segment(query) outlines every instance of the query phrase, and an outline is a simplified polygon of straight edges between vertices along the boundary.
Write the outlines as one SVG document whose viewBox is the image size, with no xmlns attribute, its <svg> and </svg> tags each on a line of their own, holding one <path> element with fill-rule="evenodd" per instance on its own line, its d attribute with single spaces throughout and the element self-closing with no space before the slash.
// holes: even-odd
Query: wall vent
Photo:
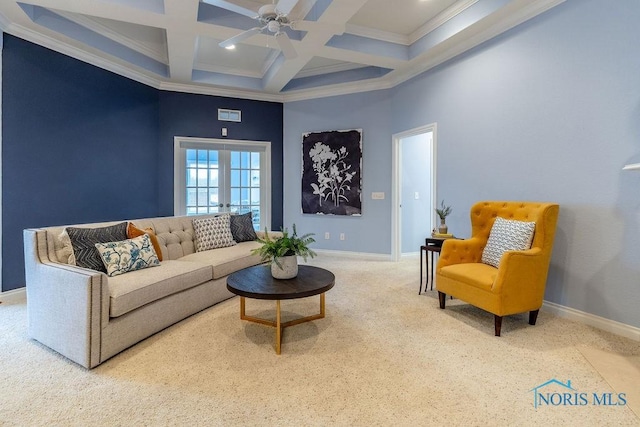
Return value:
<svg viewBox="0 0 640 427">
<path fill-rule="evenodd" d="M 239 110 L 223 109 L 218 109 L 218 120 L 220 121 L 241 122 L 241 111 Z"/>
</svg>

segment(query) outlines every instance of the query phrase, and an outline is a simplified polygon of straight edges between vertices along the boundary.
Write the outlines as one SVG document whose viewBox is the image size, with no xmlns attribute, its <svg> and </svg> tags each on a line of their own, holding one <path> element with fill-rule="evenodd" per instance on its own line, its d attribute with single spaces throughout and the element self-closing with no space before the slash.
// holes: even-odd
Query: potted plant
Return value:
<svg viewBox="0 0 640 427">
<path fill-rule="evenodd" d="M 308 257 L 312 258 L 317 254 L 307 246 L 314 242 L 313 233 L 308 233 L 298 237 L 295 223 L 293 226 L 293 232 L 290 236 L 287 229 L 282 229 L 282 236 L 272 239 L 265 228 L 265 237 L 256 240 L 262 244 L 262 247 L 252 250 L 252 254 L 261 256 L 263 262 L 270 262 L 272 276 L 277 279 L 289 279 L 297 276 L 298 271 L 297 256 L 301 256 L 306 261 Z"/>
<path fill-rule="evenodd" d="M 440 219 L 440 224 L 438 228 L 438 234 L 447 234 L 448 230 L 448 227 L 445 222 L 447 216 L 452 212 L 452 208 L 449 206 L 445 206 L 443 199 L 440 208 L 436 208 L 435 210 Z"/>
</svg>

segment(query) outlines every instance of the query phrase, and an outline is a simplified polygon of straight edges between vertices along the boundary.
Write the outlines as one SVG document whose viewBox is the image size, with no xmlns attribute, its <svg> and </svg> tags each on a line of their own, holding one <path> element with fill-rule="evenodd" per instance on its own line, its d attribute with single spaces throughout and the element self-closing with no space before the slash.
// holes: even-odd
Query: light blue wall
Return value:
<svg viewBox="0 0 640 427">
<path fill-rule="evenodd" d="M 401 139 L 401 186 L 400 190 L 401 216 L 401 250 L 402 254 L 413 253 L 418 253 L 420 246 L 424 245 L 426 237 L 430 236 L 433 225 L 434 212 L 431 208 L 432 197 L 431 192 L 432 185 L 431 180 L 431 133 L 425 133 Z M 419 198 L 414 197 L 417 191 Z"/>
<path fill-rule="evenodd" d="M 470 235 L 468 211 L 473 202 L 484 199 L 543 200 L 558 202 L 561 210 L 546 296 L 547 300 L 640 328 L 640 172 L 620 170 L 626 163 L 640 163 L 640 1 L 570 0 L 452 61 L 376 97 L 380 115 L 367 117 L 372 123 L 387 122 L 387 113 L 392 117 L 386 133 L 375 138 L 389 142 L 392 134 L 434 122 L 438 123 L 437 196 L 453 206 L 454 213 L 446 219 L 451 232 L 461 237 Z M 358 127 L 362 115 L 343 105 L 366 105 L 368 94 L 285 105 L 285 147 L 293 147 L 292 130 L 298 133 L 302 113 L 290 114 L 300 105 L 305 105 L 304 125 L 323 131 L 337 120 L 342 128 Z M 384 141 L 365 149 L 365 155 L 377 157 L 375 176 L 365 167 L 364 186 L 379 185 L 368 180 L 390 178 L 391 160 Z M 390 217 L 390 204 L 369 205 L 366 213 L 380 219 Z M 371 252 L 372 239 L 367 237 L 349 251 Z M 285 187 L 285 199 L 294 203 L 299 194 L 298 186 Z M 380 235 L 377 228 L 366 228 L 362 232 L 389 240 L 390 234 Z M 388 253 L 391 243 L 387 240 L 375 247 Z M 299 163 L 299 153 L 292 150 L 287 160 Z M 297 217 L 285 206 L 285 221 Z M 324 230 L 320 219 L 313 225 L 314 231 Z M 383 110 L 388 106 L 383 97 L 389 95 L 390 111 Z M 383 146 L 383 153 L 370 153 Z M 337 106 L 338 114 L 330 114 Z"/>
<path fill-rule="evenodd" d="M 391 170 L 390 165 L 392 150 L 390 127 L 390 93 L 386 91 L 376 91 L 360 94 L 287 103 L 284 108 L 284 223 L 287 228 L 295 223 L 299 231 L 316 233 L 316 243 L 312 246 L 317 249 L 323 249 L 381 254 L 390 254 L 391 224 Z M 363 163 L 362 170 L 363 182 L 362 205 L 362 216 L 358 217 L 301 214 L 301 162 L 302 133 L 315 131 L 342 130 L 363 129 Z M 371 192 L 385 192 L 385 200 L 371 200 Z M 346 240 L 339 241 L 339 233 L 345 233 Z M 324 240 L 325 231 L 330 233 L 330 240 Z"/>
</svg>

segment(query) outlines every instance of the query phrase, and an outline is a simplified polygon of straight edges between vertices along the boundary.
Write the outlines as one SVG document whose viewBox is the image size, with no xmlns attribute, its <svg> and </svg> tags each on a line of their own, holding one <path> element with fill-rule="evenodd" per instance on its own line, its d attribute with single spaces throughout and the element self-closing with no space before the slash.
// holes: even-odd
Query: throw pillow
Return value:
<svg viewBox="0 0 640 427">
<path fill-rule="evenodd" d="M 162 253 L 157 236 L 151 228 L 140 229 L 136 227 L 133 223 L 129 222 L 127 229 L 127 238 L 130 239 L 141 236 L 141 235 L 145 234 L 149 235 L 150 239 L 159 261 L 163 261 Z"/>
<path fill-rule="evenodd" d="M 218 248 L 232 246 L 236 244 L 233 238 L 230 227 L 230 214 L 224 214 L 215 217 L 195 219 L 193 221 L 193 225 L 195 233 L 195 240 L 196 252 Z"/>
<path fill-rule="evenodd" d="M 514 250 L 525 250 L 530 248 L 535 228 L 535 222 L 527 222 L 512 220 L 507 220 L 501 217 L 497 217 L 491 229 L 487 244 L 483 251 L 482 258 L 482 262 L 493 266 L 497 268 L 504 252 Z"/>
<path fill-rule="evenodd" d="M 159 265 L 160 263 L 148 233 L 135 238 L 122 241 L 103 243 L 96 243 L 95 246 L 106 268 L 108 276 L 116 276 L 128 272 L 142 269 Z"/>
<path fill-rule="evenodd" d="M 102 243 L 126 240 L 126 234 L 127 222 L 123 222 L 112 226 L 97 228 L 83 228 L 67 227 L 67 232 L 70 238 L 75 256 L 77 265 L 81 267 L 88 268 L 106 273 L 106 269 L 98 252 L 95 246 L 96 243 Z"/>
<path fill-rule="evenodd" d="M 62 248 L 56 250 L 56 255 L 58 262 L 71 265 L 76 265 L 76 261 L 74 253 L 72 243 L 65 228 L 58 236 L 62 245 Z"/>
<path fill-rule="evenodd" d="M 230 226 L 232 235 L 234 240 L 238 243 L 246 241 L 253 241 L 257 239 L 256 233 L 253 227 L 252 218 L 252 212 L 248 212 L 248 213 L 240 215 L 231 215 L 230 220 Z"/>
</svg>

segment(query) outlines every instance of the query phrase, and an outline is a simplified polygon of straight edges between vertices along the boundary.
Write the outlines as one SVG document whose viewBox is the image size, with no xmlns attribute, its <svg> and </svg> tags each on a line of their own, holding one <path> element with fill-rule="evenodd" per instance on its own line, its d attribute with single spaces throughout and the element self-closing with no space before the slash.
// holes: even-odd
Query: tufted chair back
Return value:
<svg viewBox="0 0 640 427">
<path fill-rule="evenodd" d="M 470 211 L 470 216 L 472 227 L 472 237 L 481 239 L 483 241 L 482 248 L 486 245 L 490 232 L 496 217 L 500 217 L 506 219 L 522 221 L 532 221 L 536 223 L 535 232 L 531 247 L 536 247 L 542 249 L 546 256 L 550 258 L 555 232 L 555 226 L 558 214 L 559 208 L 557 204 L 534 202 L 496 201 L 481 201 L 473 205 Z"/>
</svg>

